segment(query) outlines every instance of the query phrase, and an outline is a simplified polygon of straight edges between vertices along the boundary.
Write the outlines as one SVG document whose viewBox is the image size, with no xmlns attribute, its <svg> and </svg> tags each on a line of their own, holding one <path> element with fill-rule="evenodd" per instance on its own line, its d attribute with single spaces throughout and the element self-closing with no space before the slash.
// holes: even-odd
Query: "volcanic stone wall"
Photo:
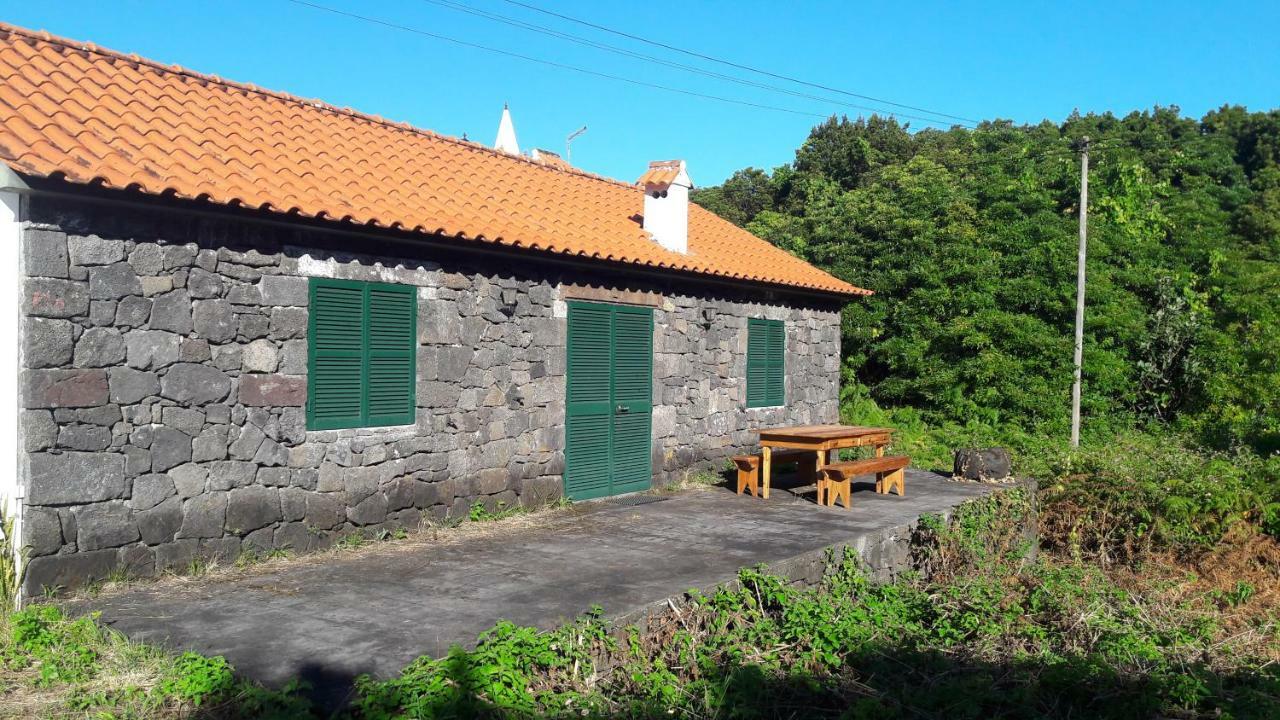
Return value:
<svg viewBox="0 0 1280 720">
<path fill-rule="evenodd" d="M 30 198 L 23 240 L 21 427 L 27 591 L 74 586 L 120 567 L 138 575 L 188 567 L 195 558 L 232 559 L 244 551 L 315 550 L 354 530 L 417 526 L 425 519 L 463 518 L 475 502 L 490 507 L 545 504 L 560 497 L 563 468 L 566 298 L 643 302 L 655 306 L 653 460 L 656 484 L 694 467 L 718 467 L 725 456 L 756 443 L 752 430 L 762 425 L 836 421 L 839 367 L 839 307 L 765 300 L 757 288 L 699 291 L 699 284 L 608 279 L 587 269 L 466 256 L 433 246 L 209 216 L 36 197 Z M 309 276 L 411 284 L 418 287 L 417 423 L 409 426 L 308 432 L 305 418 Z M 765 317 L 787 320 L 787 407 L 745 409 L 746 318 Z"/>
</svg>

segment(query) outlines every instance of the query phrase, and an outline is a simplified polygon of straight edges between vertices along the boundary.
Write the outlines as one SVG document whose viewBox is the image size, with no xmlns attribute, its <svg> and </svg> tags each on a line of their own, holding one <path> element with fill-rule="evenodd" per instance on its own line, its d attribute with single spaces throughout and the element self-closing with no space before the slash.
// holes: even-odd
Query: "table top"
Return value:
<svg viewBox="0 0 1280 720">
<path fill-rule="evenodd" d="M 773 428 L 763 428 L 757 431 L 762 441 L 817 442 L 864 437 L 874 435 L 889 435 L 895 431 L 891 428 L 829 424 L 825 425 L 808 425 Z"/>
</svg>

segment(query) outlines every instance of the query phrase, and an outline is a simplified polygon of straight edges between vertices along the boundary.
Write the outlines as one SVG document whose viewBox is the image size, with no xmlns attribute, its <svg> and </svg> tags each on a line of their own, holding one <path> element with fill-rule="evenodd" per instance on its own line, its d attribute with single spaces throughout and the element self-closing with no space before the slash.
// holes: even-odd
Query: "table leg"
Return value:
<svg viewBox="0 0 1280 720">
<path fill-rule="evenodd" d="M 768 446 L 762 446 L 762 466 L 761 470 L 762 494 L 763 499 L 768 499 L 770 494 L 771 470 L 771 448 Z"/>
<path fill-rule="evenodd" d="M 883 457 L 885 452 L 885 445 L 881 444 L 877 444 L 874 451 L 876 457 Z"/>
<path fill-rule="evenodd" d="M 824 495 L 830 491 L 826 488 L 825 475 L 821 469 L 827 462 L 827 454 L 825 450 L 820 449 L 816 451 L 816 460 L 814 481 L 817 487 L 817 504 L 822 505 L 824 501 Z"/>
</svg>

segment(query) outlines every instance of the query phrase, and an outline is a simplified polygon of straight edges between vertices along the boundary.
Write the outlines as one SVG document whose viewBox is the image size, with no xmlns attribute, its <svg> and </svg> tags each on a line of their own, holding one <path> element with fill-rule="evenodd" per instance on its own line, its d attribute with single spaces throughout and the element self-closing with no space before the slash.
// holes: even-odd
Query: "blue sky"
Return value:
<svg viewBox="0 0 1280 720">
<path fill-rule="evenodd" d="M 308 0 L 318 4 L 409 27 L 631 79 L 800 111 L 794 114 L 716 102 L 552 68 L 278 0 L 203 3 L 63 0 L 6 4 L 0 19 L 193 69 L 337 104 L 488 143 L 493 141 L 503 102 L 511 104 L 521 145 L 562 151 L 566 134 L 585 123 L 590 130 L 574 144 L 574 163 L 588 170 L 630 181 L 640 174 L 648 160 L 683 157 L 698 185 L 713 185 L 743 166 L 770 168 L 790 160 L 811 126 L 824 115 L 867 111 L 717 80 L 582 46 L 467 14 L 424 0 Z M 1195 116 L 1227 102 L 1264 110 L 1280 106 L 1280 2 L 1087 2 L 894 3 L 725 1 L 639 2 L 525 0 L 531 4 L 684 48 L 844 90 L 970 118 L 1007 118 L 1022 123 L 1062 119 L 1073 110 L 1126 112 L 1162 104 Z M 858 105 L 885 106 L 719 66 L 552 18 L 499 0 L 447 0 L 661 58 Z"/>
</svg>

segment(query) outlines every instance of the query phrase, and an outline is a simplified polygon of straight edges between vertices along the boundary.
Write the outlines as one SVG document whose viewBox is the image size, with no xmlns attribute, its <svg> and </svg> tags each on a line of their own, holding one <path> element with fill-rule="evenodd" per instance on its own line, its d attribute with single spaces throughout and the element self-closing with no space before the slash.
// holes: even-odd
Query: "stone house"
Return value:
<svg viewBox="0 0 1280 720">
<path fill-rule="evenodd" d="M 25 590 L 72 586 L 120 568 L 139 575 L 188 565 L 200 555 L 226 559 L 246 551 L 317 549 L 354 530 L 414 526 L 424 519 L 464 516 L 476 502 L 492 508 L 636 492 L 755 444 L 753 428 L 837 420 L 841 306 L 863 292 L 687 202 L 691 182 L 682 161 L 653 163 L 637 183 L 624 183 L 354 112 L 7 26 L 0 26 L 0 229 L 10 287 L 21 289 L 20 310 L 8 320 L 15 349 L 3 356 L 16 411 L 3 414 L 2 454 L 16 460 L 0 487 L 26 558 Z"/>
</svg>

